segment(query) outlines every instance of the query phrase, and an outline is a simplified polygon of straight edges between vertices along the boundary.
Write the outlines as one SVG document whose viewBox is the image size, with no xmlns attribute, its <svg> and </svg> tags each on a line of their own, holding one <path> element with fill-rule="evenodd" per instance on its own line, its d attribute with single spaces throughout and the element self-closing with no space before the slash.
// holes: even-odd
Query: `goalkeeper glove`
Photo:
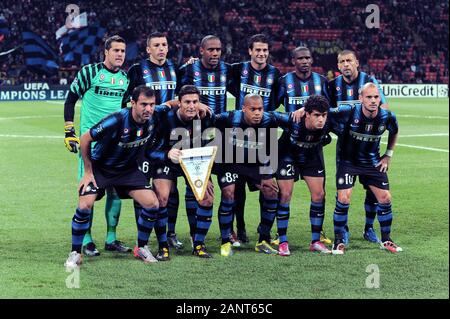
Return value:
<svg viewBox="0 0 450 319">
<path fill-rule="evenodd" d="M 77 153 L 77 146 L 78 146 L 80 142 L 78 137 L 76 136 L 75 129 L 72 123 L 64 126 L 65 131 L 65 135 L 64 142 L 67 149 L 71 152 Z"/>
</svg>

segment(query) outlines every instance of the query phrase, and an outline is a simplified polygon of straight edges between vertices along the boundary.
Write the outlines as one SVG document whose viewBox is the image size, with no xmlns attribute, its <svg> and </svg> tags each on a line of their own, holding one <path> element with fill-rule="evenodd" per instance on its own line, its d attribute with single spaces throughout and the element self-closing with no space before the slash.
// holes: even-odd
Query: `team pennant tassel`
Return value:
<svg viewBox="0 0 450 319">
<path fill-rule="evenodd" d="M 205 195 L 212 168 L 215 158 L 217 150 L 217 146 L 210 146 L 206 147 L 187 149 L 182 150 L 180 158 L 180 164 L 182 169 L 195 196 L 197 201 L 202 201 Z"/>
</svg>

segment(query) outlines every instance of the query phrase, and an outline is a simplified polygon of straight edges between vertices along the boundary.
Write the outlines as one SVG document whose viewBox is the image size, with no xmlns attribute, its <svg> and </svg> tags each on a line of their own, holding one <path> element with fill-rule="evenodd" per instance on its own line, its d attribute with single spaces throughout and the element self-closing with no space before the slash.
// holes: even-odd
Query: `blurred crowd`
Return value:
<svg viewBox="0 0 450 319">
<path fill-rule="evenodd" d="M 290 62 L 290 50 L 299 45 L 307 45 L 313 52 L 315 70 L 324 74 L 336 71 L 336 54 L 343 49 L 352 49 L 356 51 L 363 71 L 370 73 L 384 83 L 448 83 L 448 1 L 425 1 L 387 0 L 379 3 L 380 28 L 367 28 L 366 21 L 371 12 L 366 12 L 367 1 L 357 0 L 300 1 L 284 0 L 257 1 L 227 0 L 149 0 L 120 2 L 99 0 L 77 2 L 81 12 L 87 13 L 89 23 L 98 22 L 107 28 L 107 36 L 118 34 L 139 45 L 140 55 L 136 60 L 145 57 L 146 36 L 155 30 L 167 33 L 170 47 L 170 58 L 181 64 L 190 56 L 198 56 L 199 44 L 202 37 L 208 34 L 218 35 L 222 40 L 224 61 L 236 62 L 248 59 L 246 38 L 256 33 L 263 33 L 269 36 L 273 44 L 271 50 L 271 60 L 283 73 L 292 70 Z M 51 0 L 31 1 L 1 0 L 0 5 L 0 18 L 8 23 L 10 34 L 0 41 L 0 52 L 13 48 L 21 44 L 21 31 L 32 30 L 44 38 L 56 51 L 60 47 L 54 33 L 65 24 L 67 14 L 65 10 L 68 3 Z M 16 84 L 33 81 L 46 81 L 53 84 L 69 83 L 80 66 L 61 62 L 59 74 L 51 77 L 30 73 L 25 66 L 23 55 L 19 49 L 17 54 L 10 54 L 0 60 L 0 83 Z M 92 62 L 102 60 L 102 49 L 92 58 Z M 125 64 L 125 69 L 134 62 L 130 60 Z"/>
</svg>

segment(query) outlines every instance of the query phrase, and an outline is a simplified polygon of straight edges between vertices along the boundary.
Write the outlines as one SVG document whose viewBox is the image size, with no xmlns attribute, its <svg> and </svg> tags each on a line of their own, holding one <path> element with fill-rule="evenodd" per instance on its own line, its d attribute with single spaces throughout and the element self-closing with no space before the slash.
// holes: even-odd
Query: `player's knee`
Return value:
<svg viewBox="0 0 450 319">
<path fill-rule="evenodd" d="M 350 194 L 344 193 L 340 193 L 342 194 L 338 194 L 338 201 L 343 204 L 350 204 Z"/>
<path fill-rule="evenodd" d="M 288 191 L 282 190 L 280 193 L 280 202 L 284 204 L 285 203 L 289 203 L 292 197 L 292 191 Z"/>
<path fill-rule="evenodd" d="M 311 193 L 311 200 L 314 202 L 322 202 L 325 198 L 325 191 L 321 190 L 323 191 L 319 191 Z"/>
<path fill-rule="evenodd" d="M 389 191 L 385 191 L 387 192 L 383 192 L 379 197 L 381 198 L 378 199 L 379 203 L 384 204 L 390 203 L 391 201 L 391 195 Z"/>
<path fill-rule="evenodd" d="M 214 197 L 210 196 L 205 197 L 201 202 L 198 203 L 202 206 L 209 207 L 213 205 L 214 201 Z"/>
<path fill-rule="evenodd" d="M 234 201 L 234 189 L 226 187 L 222 189 L 222 198 L 229 201 Z"/>
<path fill-rule="evenodd" d="M 263 191 L 263 196 L 266 198 L 276 198 L 278 197 L 278 193 L 275 190 L 271 189 L 263 188 L 262 193 Z"/>
<path fill-rule="evenodd" d="M 91 210 L 93 206 L 94 202 L 85 200 L 80 200 L 78 206 L 79 209 L 82 210 Z"/>
<path fill-rule="evenodd" d="M 159 206 L 164 207 L 166 207 L 168 203 L 169 195 L 167 194 L 158 194 L 157 199 L 158 197 Z"/>
<path fill-rule="evenodd" d="M 148 196 L 144 196 L 141 198 L 140 198 L 139 202 L 141 206 L 147 209 L 156 209 L 160 207 L 158 199 L 155 195 L 156 194 L 149 194 Z"/>
</svg>

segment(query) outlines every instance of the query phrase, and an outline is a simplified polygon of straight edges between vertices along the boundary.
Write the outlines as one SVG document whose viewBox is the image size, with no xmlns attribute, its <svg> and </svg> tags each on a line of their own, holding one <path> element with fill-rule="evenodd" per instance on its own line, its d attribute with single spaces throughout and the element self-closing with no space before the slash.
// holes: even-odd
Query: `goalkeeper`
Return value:
<svg viewBox="0 0 450 319">
<path fill-rule="evenodd" d="M 80 128 L 78 133 L 82 135 L 106 116 L 121 109 L 123 96 L 128 86 L 128 81 L 126 73 L 120 69 L 125 59 L 125 40 L 116 34 L 105 41 L 105 57 L 104 62 L 85 65 L 77 74 L 71 85 L 64 107 L 65 133 L 64 143 L 70 152 L 78 153 L 78 181 L 82 178 L 84 170 L 80 152 L 78 152 L 79 141 L 74 126 L 75 105 L 78 99 L 82 100 L 80 120 Z M 105 213 L 107 224 L 107 233 L 105 245 L 105 251 L 131 252 L 131 248 L 127 247 L 115 237 L 121 208 L 121 202 L 113 188 L 107 190 Z M 87 256 L 96 256 L 101 255 L 91 237 L 92 214 L 91 216 L 90 227 L 83 240 L 83 253 Z"/>
</svg>

